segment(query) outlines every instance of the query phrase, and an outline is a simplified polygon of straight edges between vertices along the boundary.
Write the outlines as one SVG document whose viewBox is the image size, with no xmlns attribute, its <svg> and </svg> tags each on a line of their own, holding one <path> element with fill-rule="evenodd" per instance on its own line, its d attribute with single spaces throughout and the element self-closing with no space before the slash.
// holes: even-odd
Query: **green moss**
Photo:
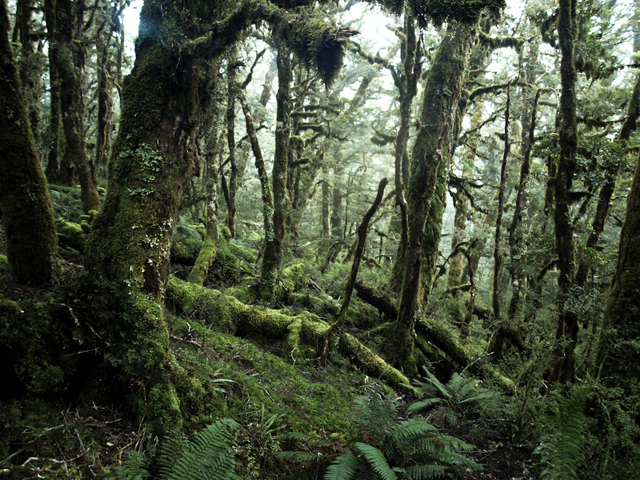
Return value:
<svg viewBox="0 0 640 480">
<path fill-rule="evenodd" d="M 56 228 L 60 243 L 76 250 L 80 252 L 84 251 L 86 234 L 82 226 L 76 223 L 59 220 L 56 224 Z"/>
<path fill-rule="evenodd" d="M 173 238 L 171 249 L 171 262 L 187 265 L 194 265 L 203 246 L 203 241 L 201 236 L 194 228 L 181 225 L 176 228 Z"/>
<path fill-rule="evenodd" d="M 0 367 L 0 376 L 3 380 L 3 388 L 6 393 L 15 395 L 22 392 L 56 398 L 74 386 L 72 380 L 76 374 L 79 357 L 70 354 L 80 346 L 76 340 L 77 327 L 61 304 L 53 299 L 46 302 L 25 302 L 21 307 L 15 302 L 0 300 Z"/>
<path fill-rule="evenodd" d="M 225 285 L 236 284 L 247 274 L 252 274 L 247 262 L 243 261 L 241 257 L 232 253 L 232 248 L 229 243 L 220 245 L 219 246 L 214 262 L 210 266 L 207 278 L 205 281 L 205 285 L 215 287 Z"/>
<path fill-rule="evenodd" d="M 18 303 L 14 301 L 2 298 L 0 298 L 0 316 L 4 315 L 19 314 L 24 312 Z"/>
</svg>

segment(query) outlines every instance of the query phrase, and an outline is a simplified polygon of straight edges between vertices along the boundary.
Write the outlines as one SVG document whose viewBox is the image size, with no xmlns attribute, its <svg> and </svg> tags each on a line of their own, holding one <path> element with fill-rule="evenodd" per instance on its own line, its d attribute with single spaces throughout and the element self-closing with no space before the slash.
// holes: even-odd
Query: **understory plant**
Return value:
<svg viewBox="0 0 640 480">
<path fill-rule="evenodd" d="M 472 446 L 455 437 L 440 433 L 436 427 L 430 424 L 421 416 L 405 419 L 401 419 L 398 401 L 376 389 L 372 389 L 365 395 L 356 397 L 353 407 L 353 421 L 359 428 L 359 436 L 346 447 L 332 449 L 337 452 L 323 475 L 325 480 L 348 480 L 352 479 L 365 480 L 414 480 L 442 478 L 448 473 L 463 470 L 481 470 L 481 466 L 459 453 L 470 450 Z M 301 456 L 298 452 L 281 452 L 281 457 L 301 461 L 312 461 L 314 453 L 310 451 Z M 326 457 L 320 458 L 316 455 L 316 461 L 327 461 Z"/>
<path fill-rule="evenodd" d="M 579 479 L 573 467 L 578 459 L 583 438 L 583 428 L 586 417 L 584 412 L 587 399 L 593 388 L 592 386 L 581 386 L 573 390 L 560 401 L 556 415 L 551 420 L 553 432 L 538 448 L 536 452 L 541 454 L 543 461 L 547 462 L 547 466 L 542 473 L 542 478 L 550 480 L 568 480 Z"/>
<path fill-rule="evenodd" d="M 176 434 L 170 434 L 160 444 L 157 457 L 153 463 L 141 453 L 137 451 L 128 451 L 123 465 L 116 470 L 113 480 L 139 480 L 158 477 L 168 480 L 230 480 L 239 478 L 235 475 L 235 457 L 230 445 L 234 441 L 238 425 L 233 419 L 222 419 L 210 425 L 203 430 L 191 441 L 182 435 Z M 157 475 L 152 474 L 153 470 L 157 470 Z"/>
<path fill-rule="evenodd" d="M 490 399 L 494 393 L 479 386 L 480 382 L 476 379 L 472 378 L 466 378 L 455 372 L 445 385 L 437 379 L 424 365 L 423 369 L 425 373 L 424 382 L 420 380 L 414 380 L 414 388 L 416 392 L 426 397 L 410 405 L 407 411 L 409 413 L 419 412 L 438 405 L 443 405 L 448 407 L 446 418 L 447 423 L 451 426 L 457 426 L 459 419 L 459 413 L 463 406 L 481 402 Z"/>
</svg>

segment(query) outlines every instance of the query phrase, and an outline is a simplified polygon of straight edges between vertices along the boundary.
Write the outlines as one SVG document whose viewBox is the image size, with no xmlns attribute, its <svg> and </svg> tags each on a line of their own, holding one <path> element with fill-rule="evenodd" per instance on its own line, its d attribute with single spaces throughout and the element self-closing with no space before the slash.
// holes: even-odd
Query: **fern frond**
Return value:
<svg viewBox="0 0 640 480">
<path fill-rule="evenodd" d="M 384 480 L 397 480 L 397 477 L 395 473 L 389 465 L 383 453 L 377 448 L 367 444 L 359 442 L 355 442 L 354 446 L 364 457 L 372 469 Z"/>
<path fill-rule="evenodd" d="M 360 463 L 359 459 L 350 453 L 346 453 L 337 457 L 328 467 L 324 476 L 324 480 L 351 480 L 354 476 Z"/>
<path fill-rule="evenodd" d="M 354 422 L 367 430 L 377 441 L 381 441 L 386 431 L 391 428 L 397 415 L 398 406 L 397 401 L 387 395 L 380 393 L 376 393 L 368 395 L 356 397 L 352 409 L 354 413 Z"/>
<path fill-rule="evenodd" d="M 423 369 L 426 374 L 426 379 L 428 383 L 423 383 L 417 380 L 415 383 L 420 385 L 423 388 L 419 388 L 420 392 L 425 394 L 434 393 L 438 393 L 442 398 L 449 399 L 451 398 L 451 394 L 448 390 L 446 386 L 441 383 L 427 368 L 426 366 L 423 366 Z"/>
<path fill-rule="evenodd" d="M 556 427 L 556 431 L 548 443 L 541 448 L 543 457 L 548 463 L 547 467 L 542 474 L 554 480 L 578 479 L 577 475 L 573 468 L 579 455 L 582 438 L 582 431 L 585 418 L 584 411 L 587 399 L 592 390 L 592 386 L 583 386 L 577 388 L 568 394 L 560 403 L 554 423 Z"/>
<path fill-rule="evenodd" d="M 235 435 L 232 430 L 238 427 L 237 423 L 230 419 L 222 419 L 207 427 L 196 436 L 192 442 L 177 436 L 169 437 L 162 445 L 158 462 L 161 475 L 168 480 L 227 480 L 234 478 L 235 460 L 233 453 L 229 447 Z"/>
<path fill-rule="evenodd" d="M 122 466 L 117 467 L 115 470 L 113 480 L 143 480 L 151 477 L 150 473 L 147 469 L 147 461 L 143 455 L 137 451 L 132 450 L 125 453 L 125 457 Z"/>
<path fill-rule="evenodd" d="M 443 401 L 441 398 L 429 398 L 424 400 L 415 402 L 410 405 L 407 410 L 407 413 L 414 413 L 419 412 L 432 406 Z"/>
<path fill-rule="evenodd" d="M 411 479 L 416 480 L 428 480 L 442 478 L 445 474 L 448 467 L 440 465 L 419 465 L 415 466 L 405 467 L 405 471 Z"/>
<path fill-rule="evenodd" d="M 168 435 L 165 438 L 160 446 L 160 454 L 157 460 L 159 472 L 162 477 L 167 478 L 172 474 L 175 465 L 176 459 L 183 457 L 189 449 L 189 441 L 184 437 L 172 432 Z"/>
</svg>

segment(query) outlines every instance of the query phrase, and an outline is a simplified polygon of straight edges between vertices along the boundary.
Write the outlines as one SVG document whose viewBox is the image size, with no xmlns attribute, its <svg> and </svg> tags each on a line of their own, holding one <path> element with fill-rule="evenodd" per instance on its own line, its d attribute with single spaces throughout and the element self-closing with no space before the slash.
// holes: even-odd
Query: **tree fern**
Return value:
<svg viewBox="0 0 640 480">
<path fill-rule="evenodd" d="M 584 411 L 587 399 L 592 390 L 592 386 L 583 386 L 577 388 L 568 394 L 560 403 L 557 414 L 553 422 L 555 431 L 548 441 L 542 445 L 538 450 L 549 464 L 543 472 L 543 477 L 553 480 L 577 480 L 578 477 L 573 467 L 577 460 L 580 450 L 580 445 L 583 437 L 582 433 L 585 416 Z"/>
</svg>

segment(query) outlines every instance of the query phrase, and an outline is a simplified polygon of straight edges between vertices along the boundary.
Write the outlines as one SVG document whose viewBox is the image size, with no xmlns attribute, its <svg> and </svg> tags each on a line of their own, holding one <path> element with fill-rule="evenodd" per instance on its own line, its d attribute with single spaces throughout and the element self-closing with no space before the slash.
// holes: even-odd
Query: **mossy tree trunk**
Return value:
<svg viewBox="0 0 640 480">
<path fill-rule="evenodd" d="M 496 221 L 494 244 L 494 265 L 493 278 L 492 303 L 495 321 L 500 322 L 500 278 L 503 261 L 501 250 L 501 242 L 505 197 L 505 192 L 507 176 L 507 161 L 510 148 L 509 135 L 510 105 L 510 89 L 508 86 L 507 91 L 507 97 L 505 115 L 505 129 L 504 133 L 505 141 L 503 156 L 501 166 L 500 180 L 498 194 L 498 205 Z"/>
<path fill-rule="evenodd" d="M 35 11 L 34 0 L 17 0 L 15 22 L 12 41 L 19 44 L 16 62 L 19 71 L 19 75 L 25 101 L 27 105 L 28 115 L 37 148 L 39 145 L 38 128 L 41 116 L 41 106 L 40 96 L 42 77 L 44 66 L 40 55 L 36 54 L 34 47 L 34 41 L 37 37 L 32 26 L 32 18 Z"/>
<path fill-rule="evenodd" d="M 422 245 L 423 259 L 423 263 L 421 279 L 421 289 L 420 300 L 425 307 L 428 305 L 438 259 L 442 228 L 444 211 L 446 207 L 447 181 L 448 172 L 446 168 L 442 167 L 438 172 L 437 180 L 435 189 L 426 223 L 424 229 L 424 236 Z"/>
<path fill-rule="evenodd" d="M 416 367 L 413 360 L 413 338 L 422 269 L 422 247 L 425 223 L 430 210 L 441 160 L 442 150 L 451 123 L 452 109 L 459 96 L 463 76 L 467 63 L 468 47 L 472 38 L 470 28 L 461 24 L 452 23 L 441 43 L 428 77 L 424 94 L 420 126 L 413 151 L 410 176 L 407 193 L 409 227 L 407 247 L 402 260 L 404 272 L 398 318 L 396 322 L 397 335 L 394 340 L 396 357 L 395 361 L 402 364 L 410 371 L 415 371 Z"/>
<path fill-rule="evenodd" d="M 238 186 L 238 181 L 239 171 L 236 158 L 235 123 L 236 119 L 235 104 L 238 88 L 236 81 L 236 73 L 239 66 L 235 50 L 228 55 L 227 62 L 227 100 L 226 119 L 227 141 L 229 153 L 228 162 L 230 167 L 229 172 L 229 178 L 227 183 L 223 171 L 222 176 L 222 186 L 227 207 L 227 217 L 226 224 L 231 234 L 231 238 L 234 238 L 236 233 L 235 220 L 237 211 L 236 206 L 236 197 Z"/>
<path fill-rule="evenodd" d="M 552 381 L 565 382 L 573 379 L 574 363 L 574 352 L 578 336 L 578 319 L 576 313 L 569 308 L 569 300 L 573 278 L 574 255 L 573 232 L 569 208 L 572 183 L 576 167 L 575 153 L 578 141 L 576 107 L 576 71 L 574 61 L 574 41 L 577 34 L 577 9 L 576 0 L 560 0 L 558 14 L 558 37 L 562 56 L 560 73 L 562 90 L 560 102 L 561 123 L 559 136 L 560 154 L 554 186 L 555 200 L 555 210 L 554 215 L 556 246 L 558 257 L 558 284 L 560 292 L 558 324 L 556 334 L 557 345 L 554 352 L 554 362 L 548 378 Z"/>
<path fill-rule="evenodd" d="M 331 189 L 329 179 L 329 167 L 327 161 L 325 160 L 322 165 L 323 176 L 322 183 L 322 217 L 321 215 L 322 223 L 322 237 L 326 238 L 329 236 L 330 230 L 329 222 L 330 217 Z"/>
<path fill-rule="evenodd" d="M 278 85 L 274 163 L 272 175 L 273 191 L 273 237 L 265 237 L 265 247 L 259 287 L 260 296 L 263 300 L 272 301 L 274 290 L 282 257 L 287 213 L 287 170 L 289 161 L 290 137 L 291 91 L 292 72 L 290 54 L 286 47 L 280 45 L 277 55 Z"/>
<path fill-rule="evenodd" d="M 408 182 L 407 174 L 409 161 L 407 150 L 410 129 L 412 104 L 417 92 L 417 85 L 421 75 L 421 51 L 418 47 L 415 29 L 415 20 L 407 9 L 404 16 L 404 38 L 401 43 L 401 53 L 402 67 L 398 73 L 392 70 L 395 85 L 398 90 L 400 99 L 400 123 L 395 141 L 394 152 L 395 157 L 394 168 L 394 178 L 396 203 L 400 211 L 400 227 L 401 235 L 397 255 L 398 260 L 394 264 L 390 285 L 393 289 L 398 290 L 402 287 L 403 265 L 402 259 L 408 243 L 408 234 L 409 224 L 407 199 L 405 197 L 405 187 Z"/>
<path fill-rule="evenodd" d="M 60 90 L 56 60 L 59 54 L 57 53 L 58 45 L 56 30 L 56 2 L 53 0 L 44 0 L 44 13 L 47 30 L 47 39 L 49 46 L 49 69 L 50 103 L 49 138 L 48 145 L 46 175 L 47 179 L 51 182 L 56 182 L 60 180 L 59 162 L 60 144 L 61 120 Z"/>
<path fill-rule="evenodd" d="M 92 180 L 97 186 L 98 171 L 105 172 L 107 162 L 111 147 L 112 139 L 113 99 L 112 101 L 113 87 L 112 76 L 109 68 L 109 64 L 111 59 L 110 50 L 113 33 L 111 22 L 109 24 L 102 33 L 98 39 L 96 47 L 98 54 L 97 77 L 98 75 L 98 102 L 95 161 L 92 166 Z M 112 16 L 116 14 L 115 11 L 111 11 Z M 115 6 L 111 8 L 115 10 Z"/>
<path fill-rule="evenodd" d="M 87 52 L 82 36 L 84 25 L 83 17 L 84 9 L 84 0 L 56 0 L 56 28 L 59 33 L 58 40 L 58 48 L 54 51 L 57 58 L 53 60 L 56 64 L 60 88 L 60 95 L 62 122 L 65 139 L 65 159 L 62 163 L 73 167 L 77 173 L 81 188 L 81 198 L 83 210 L 87 213 L 92 210 L 99 210 L 100 204 L 97 188 L 92 175 L 92 168 L 85 148 L 83 119 L 84 105 L 82 93 L 82 80 Z"/>
<path fill-rule="evenodd" d="M 458 194 L 455 204 L 454 229 L 451 245 L 452 251 L 455 251 L 456 246 L 464 240 L 469 204 L 469 200 L 464 192 L 457 192 Z M 476 154 L 476 150 L 479 144 L 479 136 L 475 136 L 469 140 L 463 159 L 462 174 L 463 178 L 472 178 L 474 170 L 474 166 Z M 456 287 L 460 285 L 463 271 L 464 253 L 458 253 L 451 258 L 447 282 L 448 288 Z M 484 110 L 484 104 L 482 99 L 478 99 L 474 102 L 473 113 L 471 119 L 471 128 L 478 128 L 482 123 L 482 117 Z M 452 295 L 456 297 L 458 290 L 454 288 Z"/>
<path fill-rule="evenodd" d="M 53 210 L 45 177 L 40 164 L 31 130 L 26 103 L 22 93 L 21 86 L 9 39 L 10 28 L 6 0 L 0 0 L 0 68 L 2 72 L 0 76 L 0 150 L 2 154 L 0 161 L 0 202 L 8 259 L 14 278 L 20 283 L 41 284 L 51 282 L 57 270 L 57 240 L 53 219 Z"/>
<path fill-rule="evenodd" d="M 622 387 L 625 391 L 625 399 L 638 399 L 640 371 L 638 360 L 640 353 L 640 195 L 640 160 L 637 165 L 627 203 L 627 212 L 621 233 L 617 263 L 605 311 L 603 328 L 600 336 L 597 363 L 601 367 L 600 376 L 605 385 L 612 387 Z"/>
</svg>

